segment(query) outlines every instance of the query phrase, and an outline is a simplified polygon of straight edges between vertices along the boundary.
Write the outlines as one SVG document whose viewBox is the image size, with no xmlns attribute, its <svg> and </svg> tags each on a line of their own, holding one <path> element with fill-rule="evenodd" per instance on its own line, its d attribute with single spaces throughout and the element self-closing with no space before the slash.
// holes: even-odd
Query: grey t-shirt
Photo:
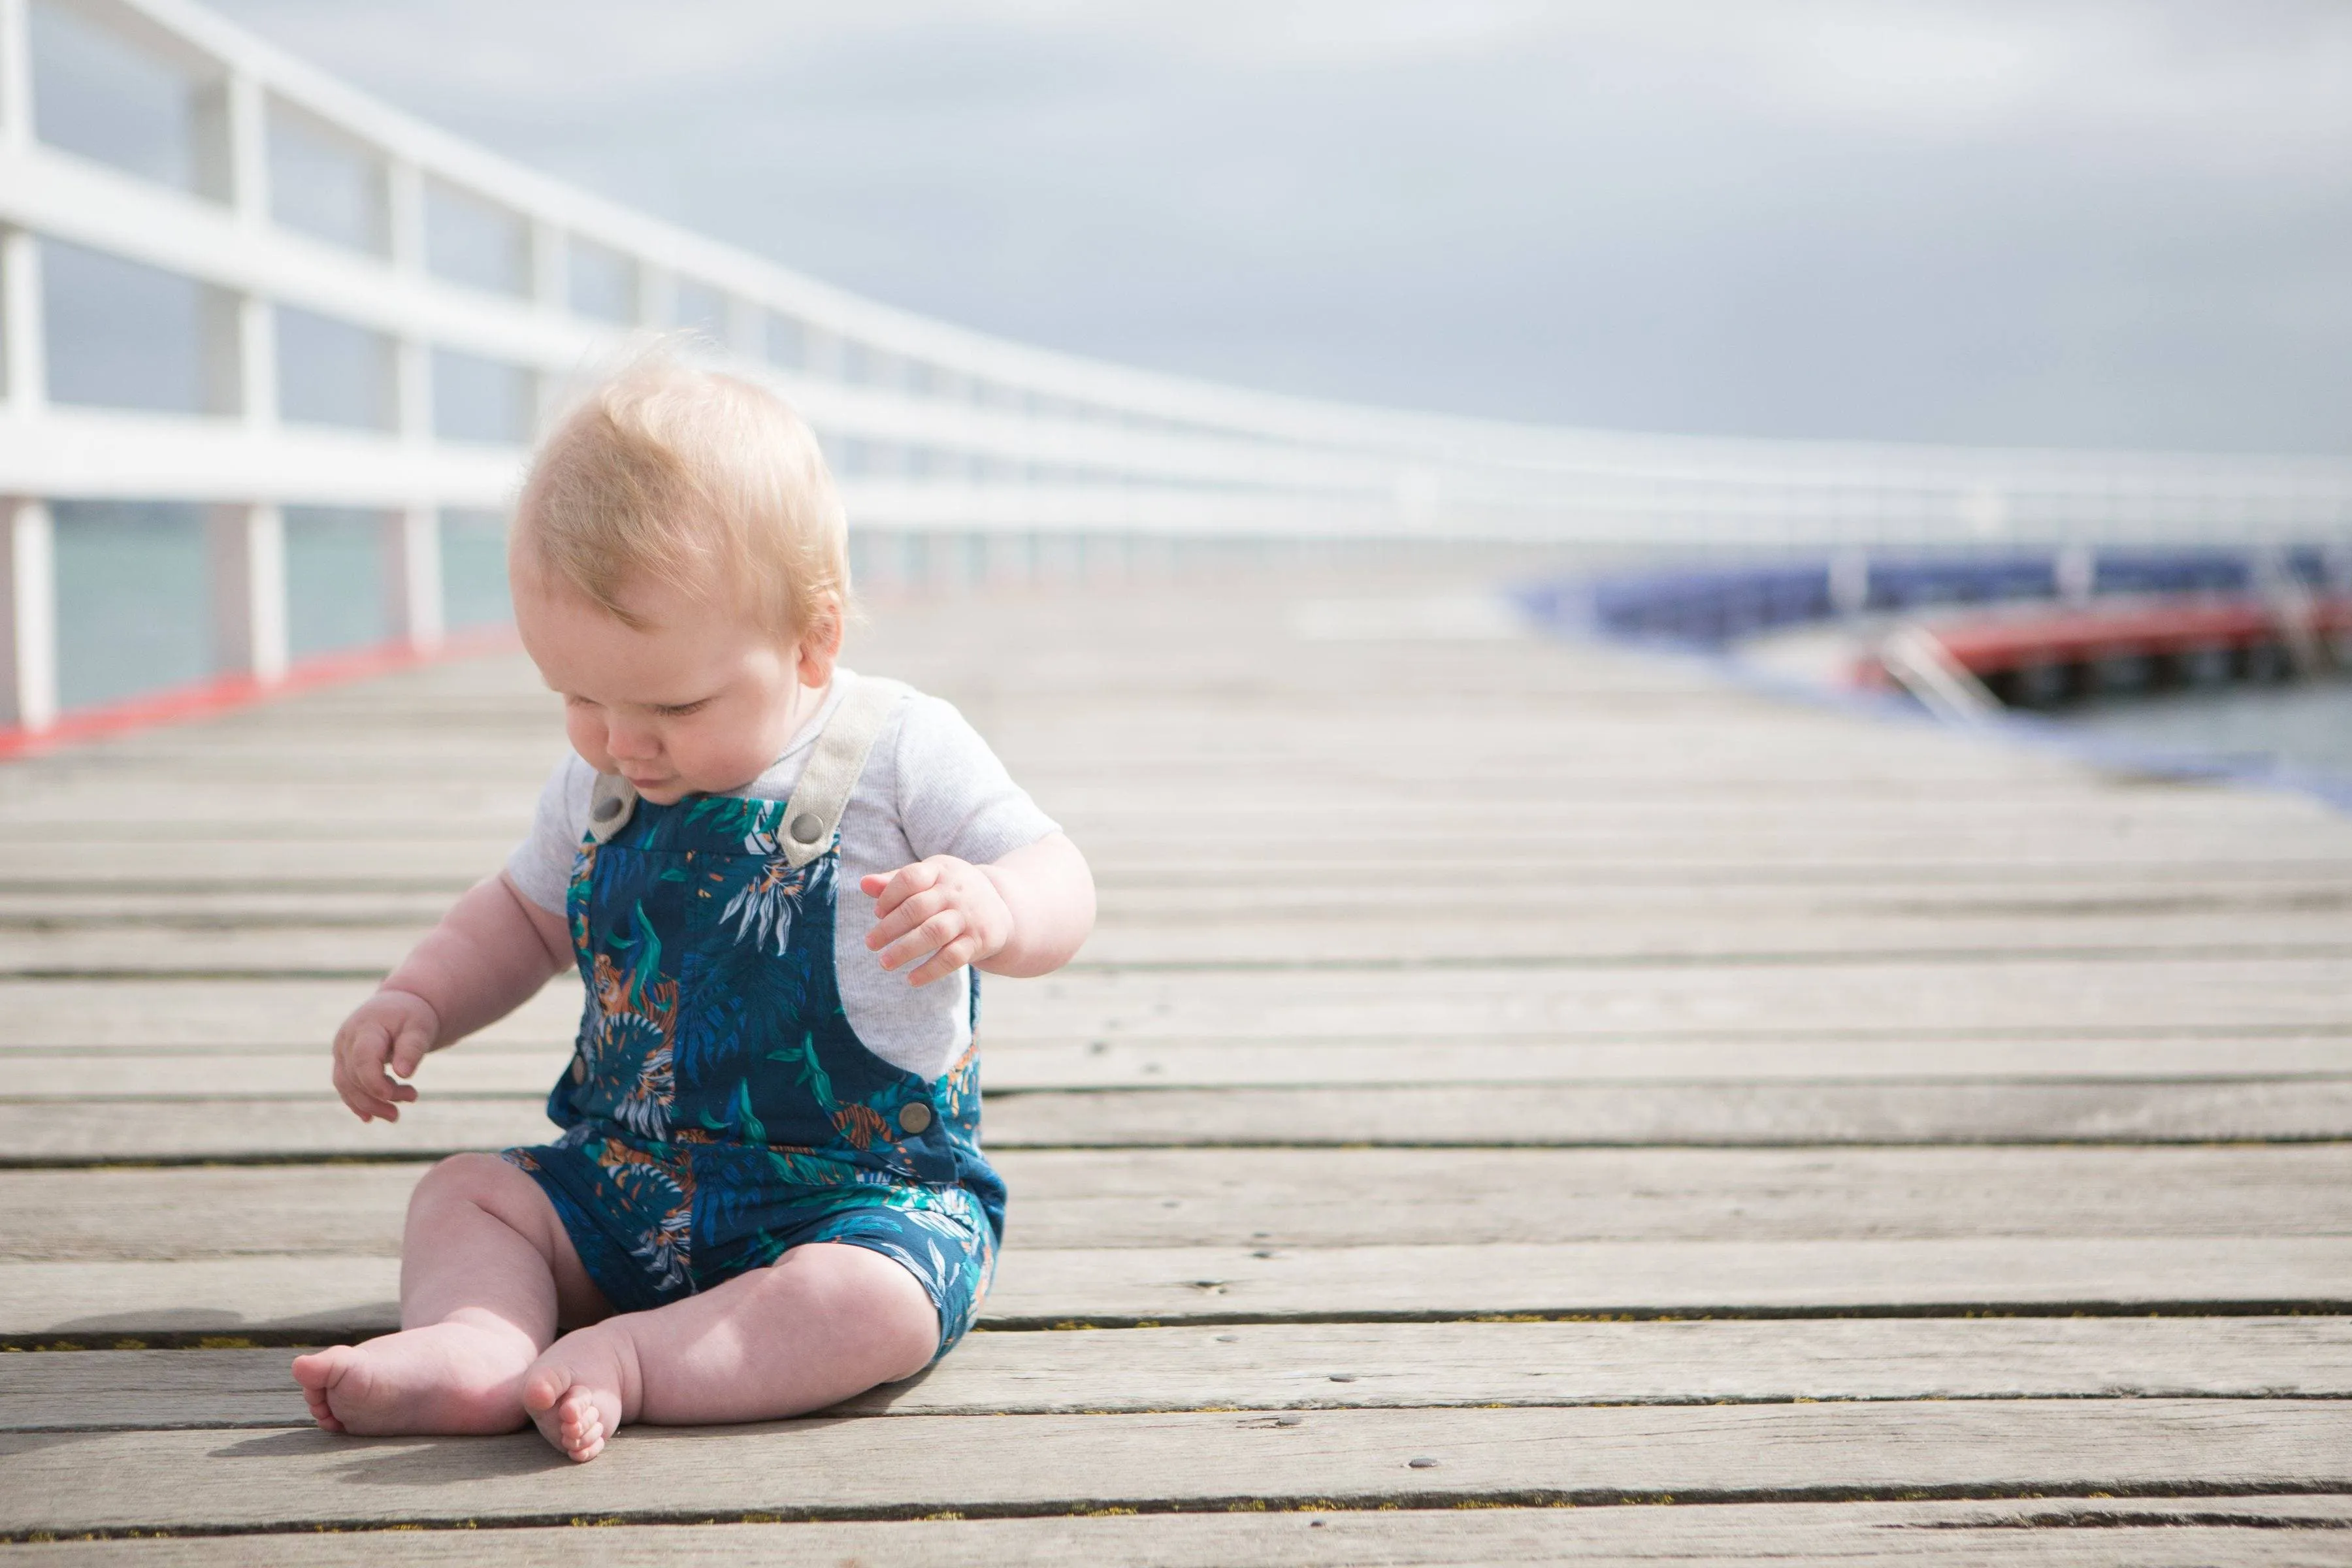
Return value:
<svg viewBox="0 0 2352 1568">
<path fill-rule="evenodd" d="M 846 1019 L 870 1050 L 893 1064 L 926 1079 L 936 1078 L 961 1057 L 970 1042 L 970 971 L 962 970 L 919 989 L 908 984 L 907 969 L 887 972 L 864 941 L 875 923 L 874 900 L 858 889 L 859 879 L 941 853 L 982 865 L 1057 831 L 956 708 L 941 700 L 919 694 L 898 705 L 883 726 L 841 820 L 834 957 Z M 510 855 L 506 872 L 520 891 L 544 909 L 562 912 L 575 854 L 584 836 L 594 771 L 573 753 L 554 769 L 541 793 L 531 833 Z M 837 668 L 828 699 L 775 763 L 737 795 L 760 799 L 787 799 L 824 726 L 856 676 Z"/>
</svg>

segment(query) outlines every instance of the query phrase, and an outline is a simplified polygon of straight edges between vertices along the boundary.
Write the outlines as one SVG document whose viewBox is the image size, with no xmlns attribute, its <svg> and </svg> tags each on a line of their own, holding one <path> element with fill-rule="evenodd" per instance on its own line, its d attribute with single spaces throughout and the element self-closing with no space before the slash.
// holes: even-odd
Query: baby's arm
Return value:
<svg viewBox="0 0 2352 1568">
<path fill-rule="evenodd" d="M 968 963 L 989 973 L 1021 978 L 1049 973 L 1069 961 L 1094 928 L 1096 892 L 1086 859 L 1067 837 L 1056 831 L 982 867 L 946 855 L 934 856 L 891 872 L 863 877 L 860 889 L 877 900 L 877 923 L 866 940 L 869 949 L 883 950 L 882 967 L 894 970 L 929 953 L 908 977 L 914 985 L 927 984 Z"/>
<path fill-rule="evenodd" d="M 501 872 L 478 884 L 461 898 L 378 989 L 341 1026 L 334 1040 L 334 1084 L 341 1098 L 362 1120 L 398 1120 L 397 1102 L 415 1100 L 417 1091 L 406 1083 L 428 1051 L 462 1037 L 519 1006 L 572 959 L 565 920 L 526 899 Z"/>
</svg>

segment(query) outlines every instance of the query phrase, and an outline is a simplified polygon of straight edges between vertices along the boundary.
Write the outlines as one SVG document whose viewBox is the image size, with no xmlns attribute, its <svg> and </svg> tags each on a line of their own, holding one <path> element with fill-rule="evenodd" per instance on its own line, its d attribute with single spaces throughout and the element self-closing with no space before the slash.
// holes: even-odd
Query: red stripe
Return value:
<svg viewBox="0 0 2352 1568">
<path fill-rule="evenodd" d="M 180 722 L 235 710 L 290 694 L 450 660 L 512 650 L 520 647 L 510 626 L 453 633 L 428 651 L 400 640 L 312 657 L 293 663 L 279 680 L 265 684 L 249 676 L 232 676 L 173 687 L 117 701 L 68 710 L 45 729 L 0 728 L 0 759 L 37 754 L 66 745 L 145 728 Z"/>
<path fill-rule="evenodd" d="M 2218 603 L 2137 606 L 2104 612 L 2097 610 L 1931 626 L 1955 660 L 1979 676 L 2042 663 L 2069 663 L 2101 658 L 2181 653 L 2210 647 L 2239 647 L 2279 638 L 2286 632 L 2274 607 L 2258 601 L 2228 601 Z M 2324 636 L 2352 628 L 2352 601 L 2335 599 L 2315 603 L 2309 629 Z"/>
</svg>

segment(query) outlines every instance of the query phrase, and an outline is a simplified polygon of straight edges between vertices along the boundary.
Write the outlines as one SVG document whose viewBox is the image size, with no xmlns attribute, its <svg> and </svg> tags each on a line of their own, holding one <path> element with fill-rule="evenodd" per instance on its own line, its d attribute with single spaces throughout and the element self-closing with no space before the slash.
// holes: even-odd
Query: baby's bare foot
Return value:
<svg viewBox="0 0 2352 1568">
<path fill-rule="evenodd" d="M 536 1360 L 522 1379 L 522 1405 L 548 1441 L 573 1460 L 583 1462 L 596 1457 L 617 1428 L 634 1416 L 643 1403 L 635 1342 L 625 1328 L 609 1321 L 567 1334 Z"/>
<path fill-rule="evenodd" d="M 519 1385 L 537 1347 L 526 1334 L 464 1322 L 444 1322 L 298 1357 L 291 1367 L 315 1420 L 326 1430 L 363 1435 L 494 1433 L 513 1430 L 524 1424 Z"/>
</svg>

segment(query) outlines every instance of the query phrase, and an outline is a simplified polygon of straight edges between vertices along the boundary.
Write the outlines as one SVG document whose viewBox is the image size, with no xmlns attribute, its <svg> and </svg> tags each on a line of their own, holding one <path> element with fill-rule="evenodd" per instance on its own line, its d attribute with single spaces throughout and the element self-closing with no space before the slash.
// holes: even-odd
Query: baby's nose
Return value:
<svg viewBox="0 0 2352 1568">
<path fill-rule="evenodd" d="M 658 740 L 648 731 L 615 727 L 608 730 L 606 749 L 614 759 L 648 760 L 659 754 Z"/>
</svg>

